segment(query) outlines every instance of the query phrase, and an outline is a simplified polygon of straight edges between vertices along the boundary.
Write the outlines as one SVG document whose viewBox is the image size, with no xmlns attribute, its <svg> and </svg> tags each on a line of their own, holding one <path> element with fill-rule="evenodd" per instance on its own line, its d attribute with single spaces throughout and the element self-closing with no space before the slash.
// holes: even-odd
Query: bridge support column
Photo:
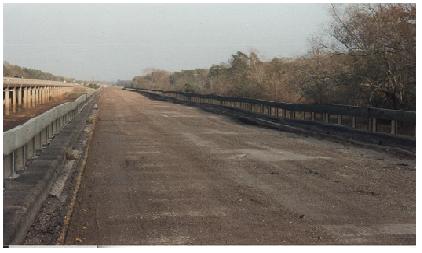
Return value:
<svg viewBox="0 0 422 253">
<path fill-rule="evenodd" d="M 5 104 L 4 111 L 5 115 L 9 115 L 10 111 L 10 93 L 9 88 L 6 88 L 4 91 L 5 100 Z"/>
<path fill-rule="evenodd" d="M 27 108 L 27 87 L 22 87 L 22 95 L 23 97 L 22 102 L 22 106 L 23 108 Z"/>
<path fill-rule="evenodd" d="M 32 108 L 33 104 L 34 96 L 33 92 L 33 88 L 32 87 L 28 87 L 28 108 Z"/>
<path fill-rule="evenodd" d="M 44 102 L 44 87 L 40 87 L 39 89 L 40 95 L 40 104 L 43 104 Z"/>
<path fill-rule="evenodd" d="M 31 107 L 31 89 L 30 87 L 26 87 L 25 90 L 26 94 L 25 92 L 25 104 L 26 106 L 24 107 L 29 108 Z"/>
<path fill-rule="evenodd" d="M 22 101 L 22 87 L 18 87 L 16 88 L 17 92 L 17 107 L 19 110 L 20 105 L 21 107 Z"/>
<path fill-rule="evenodd" d="M 35 88 L 32 88 L 32 97 L 31 95 L 32 99 L 32 107 L 35 107 L 38 101 L 37 96 L 37 87 L 33 87 Z"/>
<path fill-rule="evenodd" d="M 33 89 L 33 93 L 34 97 L 33 95 L 34 100 L 33 103 L 35 107 L 38 103 L 38 94 L 39 96 L 38 91 L 38 87 L 34 87 Z"/>
<path fill-rule="evenodd" d="M 16 108 L 17 96 L 16 92 L 17 94 L 17 90 L 18 89 L 14 88 L 12 90 L 12 112 L 15 113 L 16 113 Z"/>
<path fill-rule="evenodd" d="M 311 120 L 314 121 L 315 121 L 315 112 L 311 112 Z"/>
<path fill-rule="evenodd" d="M 44 104 L 45 102 L 45 87 L 40 87 L 40 104 Z"/>
<path fill-rule="evenodd" d="M 36 105 L 41 104 L 41 89 L 42 88 L 38 87 L 37 86 L 36 91 L 37 96 L 36 96 L 37 98 Z"/>
<path fill-rule="evenodd" d="M 31 107 L 34 107 L 36 105 L 37 101 L 37 96 L 36 87 L 31 87 Z"/>
<path fill-rule="evenodd" d="M 337 115 L 337 123 L 338 125 L 342 125 L 342 115 Z"/>
<path fill-rule="evenodd" d="M 31 106 L 31 89 L 32 88 L 28 87 L 26 89 L 26 108 L 30 108 Z"/>
<path fill-rule="evenodd" d="M 46 89 L 45 87 L 41 87 L 41 104 L 44 104 L 46 101 Z"/>
</svg>

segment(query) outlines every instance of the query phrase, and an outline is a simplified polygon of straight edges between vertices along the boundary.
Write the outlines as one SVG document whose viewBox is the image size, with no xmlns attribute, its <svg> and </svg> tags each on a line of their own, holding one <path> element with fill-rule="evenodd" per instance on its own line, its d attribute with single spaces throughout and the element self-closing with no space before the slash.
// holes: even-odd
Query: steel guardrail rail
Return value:
<svg viewBox="0 0 422 253">
<path fill-rule="evenodd" d="M 18 126 L 3 133 L 3 172 L 4 178 L 13 178 L 17 176 L 16 171 L 24 169 L 26 160 L 34 156 L 36 150 L 40 150 L 42 146 L 48 143 L 54 135 L 58 133 L 64 126 L 74 118 L 88 100 L 96 91 L 91 91 L 82 95 L 72 102 L 67 102 L 54 107 L 43 113 L 35 117 L 30 119 L 23 124 Z"/>
<path fill-rule="evenodd" d="M 182 100 L 200 103 L 215 103 L 227 106 L 234 107 L 249 111 L 256 109 L 251 107 L 260 107 L 262 113 L 272 115 L 273 109 L 277 109 L 276 112 L 277 118 L 279 113 L 278 109 L 282 110 L 283 117 L 286 118 L 286 112 L 294 113 L 288 117 L 295 119 L 294 112 L 302 112 L 304 116 L 307 113 L 311 113 L 311 119 L 313 122 L 316 113 L 323 114 L 323 121 L 329 124 L 329 115 L 338 115 L 338 122 L 341 126 L 342 116 L 350 116 L 352 119 L 352 128 L 356 128 L 356 118 L 362 118 L 370 120 L 368 124 L 368 131 L 373 132 L 377 132 L 377 119 L 391 121 L 391 134 L 397 135 L 397 128 L 398 122 L 414 126 L 416 125 L 416 111 L 395 110 L 372 107 L 363 107 L 347 105 L 331 104 L 299 104 L 271 101 L 239 97 L 222 96 L 213 94 L 200 94 L 188 92 L 168 91 L 157 89 L 146 89 L 136 88 L 141 91 L 157 93 L 165 95 L 174 96 Z M 266 109 L 267 113 L 264 113 Z"/>
</svg>

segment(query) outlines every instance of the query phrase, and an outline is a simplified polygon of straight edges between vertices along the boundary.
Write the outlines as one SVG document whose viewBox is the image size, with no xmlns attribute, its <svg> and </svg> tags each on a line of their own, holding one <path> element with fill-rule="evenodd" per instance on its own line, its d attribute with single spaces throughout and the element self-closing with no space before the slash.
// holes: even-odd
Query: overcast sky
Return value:
<svg viewBox="0 0 422 253">
<path fill-rule="evenodd" d="M 82 79 L 110 80 L 129 79 L 136 75 L 142 74 L 143 70 L 149 68 L 159 68 L 174 71 L 184 69 L 207 68 L 216 63 L 227 62 L 231 54 L 239 50 L 246 52 L 257 50 L 260 56 L 269 59 L 282 56 L 286 57 L 301 55 L 307 52 L 310 36 L 322 30 L 321 26 L 329 21 L 328 5 L 321 4 L 189 4 L 74 4 L 4 4 L 4 60 L 14 64 L 38 69 L 60 75 Z"/>
</svg>

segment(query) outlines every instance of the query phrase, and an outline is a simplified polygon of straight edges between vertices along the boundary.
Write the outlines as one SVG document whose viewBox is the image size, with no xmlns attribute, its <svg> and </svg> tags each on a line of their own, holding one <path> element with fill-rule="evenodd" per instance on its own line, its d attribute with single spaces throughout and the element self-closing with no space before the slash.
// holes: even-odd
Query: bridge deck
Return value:
<svg viewBox="0 0 422 253">
<path fill-rule="evenodd" d="M 226 118 L 186 106 L 150 100 L 137 93 L 111 88 L 105 88 L 99 102 L 99 116 L 77 202 L 67 238 L 67 244 L 285 244 L 360 244 L 415 244 L 416 225 L 415 160 L 397 157 L 367 149 L 355 147 L 237 123 Z"/>
</svg>

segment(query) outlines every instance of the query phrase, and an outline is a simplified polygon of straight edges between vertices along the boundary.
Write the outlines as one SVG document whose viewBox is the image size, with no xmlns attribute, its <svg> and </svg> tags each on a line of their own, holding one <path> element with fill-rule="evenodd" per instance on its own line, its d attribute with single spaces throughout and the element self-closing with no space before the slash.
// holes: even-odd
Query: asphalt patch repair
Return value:
<svg viewBox="0 0 422 253">
<path fill-rule="evenodd" d="M 416 196 L 415 157 L 398 155 L 365 147 L 278 131 L 239 123 L 228 118 L 193 107 L 148 99 L 140 94 L 115 88 L 105 88 L 100 97 L 98 118 L 78 196 L 64 244 L 79 245 L 110 245 L 193 244 L 197 245 L 258 244 L 416 244 Z"/>
</svg>

